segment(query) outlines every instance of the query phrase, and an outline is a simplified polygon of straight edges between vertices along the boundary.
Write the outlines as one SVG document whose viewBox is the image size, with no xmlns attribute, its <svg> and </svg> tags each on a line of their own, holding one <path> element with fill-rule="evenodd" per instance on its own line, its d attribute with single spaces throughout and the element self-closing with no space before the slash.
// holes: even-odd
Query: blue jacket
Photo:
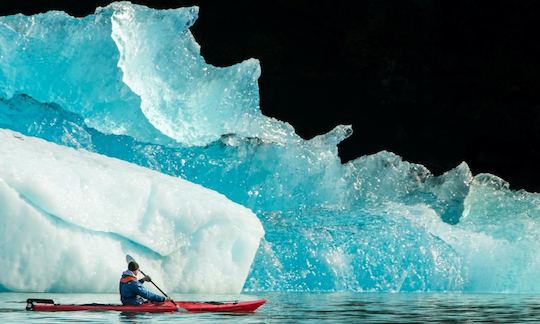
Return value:
<svg viewBox="0 0 540 324">
<path fill-rule="evenodd" d="M 121 300 L 122 303 L 128 305 L 138 305 L 144 303 L 145 301 L 143 298 L 153 301 L 161 302 L 165 301 L 165 297 L 155 294 L 151 292 L 144 288 L 142 282 L 138 281 L 132 272 L 128 270 L 123 273 L 120 281 L 119 288 Z"/>
</svg>

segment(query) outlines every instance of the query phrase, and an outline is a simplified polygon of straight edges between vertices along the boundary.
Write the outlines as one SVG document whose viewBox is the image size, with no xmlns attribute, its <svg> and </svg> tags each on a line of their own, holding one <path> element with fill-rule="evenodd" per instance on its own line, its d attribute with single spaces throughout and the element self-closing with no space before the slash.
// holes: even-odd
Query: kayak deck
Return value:
<svg viewBox="0 0 540 324">
<path fill-rule="evenodd" d="M 53 300 L 49 299 L 28 299 L 26 309 L 33 311 L 47 311 L 51 312 L 62 311 L 111 311 L 134 312 L 144 312 L 157 313 L 174 312 L 178 311 L 177 307 L 170 301 L 162 302 L 151 302 L 138 305 L 102 304 L 55 304 Z M 207 302 L 193 301 L 174 301 L 178 306 L 188 312 L 253 312 L 267 301 L 263 299 L 250 301 Z"/>
<path fill-rule="evenodd" d="M 220 302 L 205 302 L 183 301 L 174 301 L 178 306 L 183 308 L 190 312 L 253 312 L 267 301 L 261 298 L 261 300 L 247 301 Z"/>
</svg>

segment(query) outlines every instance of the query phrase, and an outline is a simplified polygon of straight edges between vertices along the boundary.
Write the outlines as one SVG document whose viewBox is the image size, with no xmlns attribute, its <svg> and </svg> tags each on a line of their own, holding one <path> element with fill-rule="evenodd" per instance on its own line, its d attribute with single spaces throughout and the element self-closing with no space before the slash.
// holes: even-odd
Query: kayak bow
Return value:
<svg viewBox="0 0 540 324">
<path fill-rule="evenodd" d="M 173 303 L 169 301 L 163 302 L 151 302 L 138 305 L 102 304 L 55 304 L 52 299 L 35 299 L 29 298 L 27 302 L 26 310 L 33 311 L 47 311 L 51 312 L 58 311 L 112 311 L 135 312 L 149 312 L 153 313 L 176 312 L 178 307 Z M 214 302 L 210 301 L 204 302 L 190 301 L 175 301 L 176 304 L 189 312 L 253 312 L 267 301 L 261 298 L 261 300 L 247 301 Z"/>
</svg>

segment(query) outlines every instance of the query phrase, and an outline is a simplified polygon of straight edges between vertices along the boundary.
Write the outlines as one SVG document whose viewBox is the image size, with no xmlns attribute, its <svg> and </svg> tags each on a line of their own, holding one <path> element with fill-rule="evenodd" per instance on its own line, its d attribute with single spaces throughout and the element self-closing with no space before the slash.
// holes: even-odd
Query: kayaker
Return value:
<svg viewBox="0 0 540 324">
<path fill-rule="evenodd" d="M 145 299 L 151 301 L 162 302 L 166 300 L 166 298 L 151 292 L 142 286 L 144 282 L 151 282 L 151 277 L 146 276 L 139 280 L 136 279 L 139 271 L 139 266 L 136 262 L 132 261 L 128 265 L 128 270 L 124 271 L 120 280 L 119 288 L 120 292 L 121 302 L 125 305 L 137 305 L 145 303 Z"/>
</svg>

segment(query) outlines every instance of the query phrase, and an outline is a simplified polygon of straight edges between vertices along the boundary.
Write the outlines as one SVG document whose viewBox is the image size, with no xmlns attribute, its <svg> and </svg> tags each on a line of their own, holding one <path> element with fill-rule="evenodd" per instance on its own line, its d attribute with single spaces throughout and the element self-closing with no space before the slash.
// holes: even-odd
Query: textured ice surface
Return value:
<svg viewBox="0 0 540 324">
<path fill-rule="evenodd" d="M 336 145 L 352 133 L 350 126 L 338 126 L 328 133 L 309 140 L 301 140 L 287 124 L 262 116 L 258 106 L 258 63 L 253 59 L 224 69 L 206 65 L 188 28 L 196 18 L 197 7 L 158 11 L 123 2 L 110 5 L 83 19 L 76 19 L 59 12 L 29 17 L 17 16 L 0 18 L 0 53 L 4 59 L 0 62 L 0 126 L 67 146 L 82 148 L 185 179 L 215 190 L 254 211 L 263 224 L 266 232 L 245 285 L 244 290 L 471 291 L 540 292 L 540 257 L 540 194 L 511 191 L 503 180 L 488 174 L 473 175 L 465 162 L 437 177 L 423 166 L 405 161 L 393 153 L 384 151 L 341 164 Z M 32 51 L 23 50 L 31 45 Z"/>
<path fill-rule="evenodd" d="M 250 210 L 229 200 L 221 194 L 184 180 L 162 174 L 119 160 L 81 150 L 75 150 L 0 128 L 0 261 L 3 266 L 3 274 L 0 284 L 10 290 L 51 291 L 116 291 L 121 270 L 127 266 L 123 261 L 126 254 L 134 255 L 147 269 L 151 269 L 152 276 L 170 290 L 198 292 L 240 292 L 263 234 L 261 223 Z"/>
<path fill-rule="evenodd" d="M 206 144 L 219 138 L 222 134 L 233 133 L 273 140 L 299 140 L 290 125 L 264 116 L 260 113 L 257 82 L 261 69 L 257 60 L 252 59 L 227 68 L 219 68 L 206 64 L 199 53 L 199 47 L 188 29 L 197 18 L 198 7 L 159 11 L 121 1 L 96 10 L 96 14 L 83 18 L 74 18 L 62 12 L 52 12 L 30 16 L 18 15 L 3 17 L 0 21 L 0 95 L 7 98 L 18 92 L 26 94 L 40 101 L 57 103 L 65 109 L 79 114 L 86 119 L 88 125 L 106 133 L 125 134 L 146 141 L 168 142 L 172 139 L 186 145 Z"/>
</svg>

